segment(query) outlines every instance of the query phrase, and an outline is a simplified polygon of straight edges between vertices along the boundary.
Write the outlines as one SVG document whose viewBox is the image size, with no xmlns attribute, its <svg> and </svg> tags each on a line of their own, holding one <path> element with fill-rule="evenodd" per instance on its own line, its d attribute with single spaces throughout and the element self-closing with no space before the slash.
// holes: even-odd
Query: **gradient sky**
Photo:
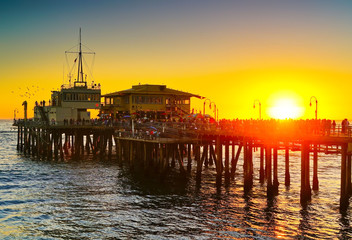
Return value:
<svg viewBox="0 0 352 240">
<path fill-rule="evenodd" d="M 65 51 L 78 44 L 78 30 L 82 28 L 82 42 L 96 53 L 93 71 L 94 80 L 102 84 L 102 94 L 129 88 L 136 84 L 165 84 L 169 87 L 201 95 L 214 101 L 219 109 L 220 118 L 258 118 L 258 108 L 253 109 L 253 101 L 258 98 L 262 105 L 262 116 L 268 118 L 267 111 L 277 100 L 286 96 L 292 97 L 304 111 L 301 118 L 314 118 L 314 107 L 309 107 L 310 96 L 318 98 L 318 117 L 334 119 L 352 118 L 352 99 L 350 91 L 352 75 L 352 1 L 234 1 L 94 1 L 0 1 L 0 79 L 2 87 L 0 98 L 0 118 L 12 118 L 16 109 L 18 117 L 23 117 L 22 101 L 27 100 L 29 104 L 29 113 L 31 117 L 34 101 L 49 100 L 51 90 L 59 88 L 64 81 L 67 73 Z M 193 107 L 202 111 L 203 101 L 194 100 Z M 24 97 L 27 87 L 34 96 Z"/>
</svg>

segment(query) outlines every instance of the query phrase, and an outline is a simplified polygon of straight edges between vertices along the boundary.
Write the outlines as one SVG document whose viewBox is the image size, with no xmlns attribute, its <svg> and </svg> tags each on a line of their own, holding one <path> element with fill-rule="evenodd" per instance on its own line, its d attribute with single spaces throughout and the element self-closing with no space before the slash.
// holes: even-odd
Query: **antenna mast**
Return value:
<svg viewBox="0 0 352 240">
<path fill-rule="evenodd" d="M 74 87 L 87 87 L 87 83 L 85 79 L 84 80 L 83 65 L 83 54 L 95 54 L 95 52 L 82 52 L 81 32 L 81 28 L 79 28 L 79 47 L 78 52 L 74 52 L 70 51 L 65 51 L 65 53 L 73 53 L 77 54 L 78 53 L 78 57 L 76 58 L 74 62 L 76 62 L 77 58 L 78 58 L 78 62 L 77 77 L 74 82 Z"/>
<path fill-rule="evenodd" d="M 82 51 L 81 34 L 81 29 L 80 27 L 79 34 L 79 54 L 78 71 L 77 82 L 79 82 L 83 83 L 84 79 L 83 78 L 83 70 L 82 55 Z"/>
</svg>

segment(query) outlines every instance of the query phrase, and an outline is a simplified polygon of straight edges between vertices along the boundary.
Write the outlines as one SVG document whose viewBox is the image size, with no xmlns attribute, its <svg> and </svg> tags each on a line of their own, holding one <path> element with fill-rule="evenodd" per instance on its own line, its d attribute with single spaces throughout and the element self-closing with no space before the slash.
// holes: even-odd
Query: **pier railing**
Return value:
<svg viewBox="0 0 352 240">
<path fill-rule="evenodd" d="M 101 85 L 100 84 L 96 84 L 92 83 L 93 84 L 87 84 L 87 89 L 101 89 Z M 74 84 L 63 84 L 62 86 L 61 84 L 61 89 L 70 89 L 74 87 Z"/>
<path fill-rule="evenodd" d="M 18 119 L 14 121 L 14 125 L 23 125 L 31 127 L 38 127 L 42 126 L 49 127 L 64 127 L 68 126 L 78 128 L 83 126 L 88 127 L 92 126 L 107 127 L 113 127 L 117 133 L 124 136 L 133 137 L 151 138 L 166 137 L 172 138 L 187 137 L 196 137 L 200 135 L 234 135 L 248 137 L 263 137 L 300 138 L 310 136 L 352 138 L 352 126 L 343 126 L 339 124 L 335 126 L 327 125 L 323 121 L 307 120 L 291 120 L 283 121 L 269 120 L 265 121 L 251 120 L 227 121 L 221 121 L 218 123 L 200 122 L 170 122 L 148 121 L 146 122 L 126 120 L 116 121 L 99 119 L 83 121 L 67 121 L 63 122 L 47 123 L 40 121 Z"/>
</svg>

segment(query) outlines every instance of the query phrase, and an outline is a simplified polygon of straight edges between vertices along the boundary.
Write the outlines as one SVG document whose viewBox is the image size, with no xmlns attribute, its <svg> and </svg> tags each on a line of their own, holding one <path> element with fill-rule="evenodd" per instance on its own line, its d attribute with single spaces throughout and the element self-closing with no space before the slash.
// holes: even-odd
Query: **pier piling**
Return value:
<svg viewBox="0 0 352 240">
<path fill-rule="evenodd" d="M 185 138 L 141 138 L 137 136 L 130 135 L 124 131 L 120 133 L 115 127 L 101 126 L 64 126 L 36 125 L 26 121 L 17 125 L 17 149 L 27 156 L 37 157 L 39 159 L 49 161 L 53 160 L 58 161 L 81 160 L 91 154 L 93 158 L 99 158 L 105 160 L 106 155 L 109 161 L 116 159 L 119 164 L 126 163 L 132 169 L 140 168 L 145 171 L 160 175 L 162 180 L 171 168 L 178 167 L 182 177 L 190 177 L 192 172 L 192 161 L 196 162 L 196 174 L 197 186 L 201 186 L 200 184 L 203 172 L 203 167 L 207 168 L 215 163 L 217 190 L 221 191 L 222 176 L 224 172 L 225 186 L 230 186 L 230 181 L 234 180 L 238 161 L 243 151 L 243 176 L 244 192 L 247 193 L 253 186 L 254 170 L 253 154 L 259 148 L 260 153 L 259 180 L 260 184 L 267 184 L 266 188 L 267 196 L 270 198 L 278 194 L 279 184 L 278 151 L 284 150 L 285 187 L 290 185 L 290 151 L 301 151 L 301 185 L 300 196 L 301 204 L 304 205 L 312 198 L 310 182 L 310 153 L 313 152 L 313 173 L 312 190 L 319 191 L 318 170 L 318 152 L 331 153 L 341 153 L 341 179 L 340 208 L 342 212 L 347 209 L 352 191 L 351 171 L 352 166 L 351 159 L 352 145 L 349 138 L 327 136 L 328 141 L 324 138 L 284 140 L 239 135 L 224 134 L 220 132 L 212 133 L 200 133 L 196 136 Z M 187 166 L 183 163 L 186 158 Z"/>
</svg>

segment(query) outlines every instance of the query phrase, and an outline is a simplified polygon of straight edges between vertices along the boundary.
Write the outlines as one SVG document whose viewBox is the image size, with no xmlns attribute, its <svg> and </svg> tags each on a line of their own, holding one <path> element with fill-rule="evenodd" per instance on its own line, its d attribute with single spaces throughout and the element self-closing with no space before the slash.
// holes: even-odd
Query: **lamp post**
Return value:
<svg viewBox="0 0 352 240">
<path fill-rule="evenodd" d="M 319 186 L 318 177 L 318 157 L 317 150 L 317 146 L 315 143 L 314 147 L 313 164 L 313 190 L 318 190 Z M 318 102 L 316 97 L 315 96 L 311 96 L 310 101 L 310 106 L 312 106 L 312 99 L 315 99 L 316 106 L 315 113 L 315 120 L 317 120 L 317 108 Z"/>
<path fill-rule="evenodd" d="M 18 113 L 18 109 L 16 107 L 14 110 L 14 120 L 16 120 L 16 113 Z"/>
<path fill-rule="evenodd" d="M 24 120 L 27 121 L 27 101 L 25 101 L 21 104 L 24 106 Z M 44 106 L 45 106 L 44 102 L 43 105 Z"/>
<path fill-rule="evenodd" d="M 207 99 L 204 100 L 203 105 L 203 115 L 205 115 L 205 105 L 208 100 L 211 104 L 211 100 L 207 98 Z"/>
<path fill-rule="evenodd" d="M 317 121 L 317 108 L 318 102 L 316 97 L 314 96 L 313 95 L 310 99 L 310 106 L 312 106 L 312 100 L 314 97 L 316 105 L 315 114 L 315 118 Z"/>
<path fill-rule="evenodd" d="M 210 102 L 209 106 L 210 110 L 213 103 L 214 106 L 214 118 L 217 122 L 217 110 L 215 102 Z"/>
<path fill-rule="evenodd" d="M 253 107 L 254 109 L 255 107 L 255 103 L 258 102 L 259 106 L 259 120 L 261 120 L 261 103 L 258 99 L 254 100 Z"/>
</svg>

